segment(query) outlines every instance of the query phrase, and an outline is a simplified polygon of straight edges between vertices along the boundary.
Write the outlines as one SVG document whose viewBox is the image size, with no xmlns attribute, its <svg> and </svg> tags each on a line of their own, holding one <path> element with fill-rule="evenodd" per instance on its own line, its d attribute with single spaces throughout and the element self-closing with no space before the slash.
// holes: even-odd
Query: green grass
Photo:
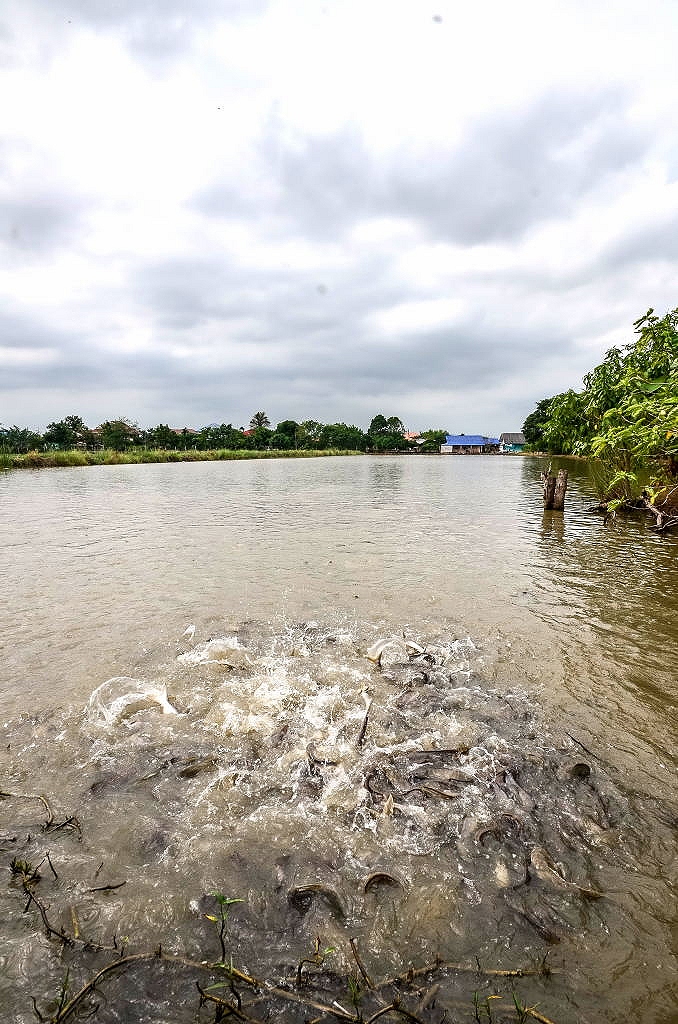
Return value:
<svg viewBox="0 0 678 1024">
<path fill-rule="evenodd" d="M 91 452 L 83 451 L 30 452 L 23 454 L 0 453 L 0 468 L 5 470 L 26 468 L 31 469 L 104 465 L 122 465 L 148 463 L 216 461 L 250 459 L 293 458 L 305 458 L 354 455 L 363 453 L 347 450 L 296 450 L 282 451 L 238 450 L 170 451 L 151 449 L 135 449 L 125 452 L 107 450 Z"/>
</svg>

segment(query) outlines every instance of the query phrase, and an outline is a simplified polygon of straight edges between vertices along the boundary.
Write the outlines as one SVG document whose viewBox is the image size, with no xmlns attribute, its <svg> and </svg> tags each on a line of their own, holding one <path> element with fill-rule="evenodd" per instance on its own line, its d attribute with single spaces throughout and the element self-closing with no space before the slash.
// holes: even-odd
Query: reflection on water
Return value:
<svg viewBox="0 0 678 1024">
<path fill-rule="evenodd" d="M 641 517 L 608 525 L 585 511 L 595 498 L 585 463 L 567 460 L 570 479 L 565 515 L 542 511 L 540 475 L 543 459 L 451 456 L 361 458 L 111 467 L 15 473 L 0 477 L 3 522 L 0 693 L 3 726 L 2 767 L 9 791 L 51 793 L 64 811 L 79 806 L 88 828 L 85 844 L 67 833 L 58 849 L 75 887 L 94 857 L 142 874 L 104 905 L 78 888 L 77 902 L 92 927 L 152 933 L 167 926 L 182 949 L 198 938 L 188 901 L 227 883 L 248 894 L 241 941 L 259 912 L 292 960 L 321 928 L 344 949 L 345 932 L 315 902 L 301 915 L 279 895 L 309 880 L 346 886 L 354 911 L 349 923 L 385 972 L 409 949 L 386 901 L 373 920 L 354 895 L 370 866 L 388 848 L 406 883 L 410 942 L 423 955 L 471 955 L 492 932 L 494 961 L 512 950 L 543 952 L 544 934 L 559 932 L 562 963 L 572 974 L 574 991 L 546 991 L 567 1022 L 567 1006 L 587 1007 L 589 1021 L 620 1020 L 638 999 L 646 1020 L 667 1020 L 675 968 L 668 932 L 675 836 L 678 659 L 676 538 L 655 536 Z M 540 848 L 570 866 L 562 881 L 626 895 L 596 903 L 564 885 L 555 896 L 530 860 Z M 10 835 L 33 834 L 31 857 L 43 853 L 38 814 L 3 803 Z M 11 986 L 34 963 L 36 934 L 22 944 L 21 927 L 12 937 Z M 365 661 L 366 645 L 379 636 L 392 636 L 401 664 L 377 669 Z M 578 959 L 577 944 L 606 961 L 604 977 L 618 976 L 621 988 L 609 997 Z M 452 763 L 420 769 L 415 753 L 433 747 L 457 748 Z M 467 786 L 455 771 L 474 775 L 461 803 L 427 790 Z M 596 785 L 566 774 L 571 756 L 585 759 Z M 375 702 L 365 748 L 355 743 L 370 698 Z M 53 903 L 68 915 L 68 898 L 54 881 Z M 629 980 L 650 957 L 655 974 Z M 9 892 L 5 918 L 12 918 L 17 894 Z M 45 985 L 54 984 L 51 961 L 45 965 Z M 416 644 L 403 653 L 403 634 Z M 474 917 L 474 892 L 483 905 Z"/>
</svg>

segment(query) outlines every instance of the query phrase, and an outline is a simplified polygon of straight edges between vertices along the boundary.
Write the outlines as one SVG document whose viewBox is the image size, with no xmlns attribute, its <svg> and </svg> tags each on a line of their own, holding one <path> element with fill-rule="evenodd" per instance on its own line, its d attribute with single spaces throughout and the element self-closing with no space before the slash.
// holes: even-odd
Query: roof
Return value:
<svg viewBox="0 0 678 1024">
<path fill-rule="evenodd" d="M 503 432 L 500 437 L 501 442 L 511 444 L 526 444 L 526 440 L 522 432 Z"/>
<path fill-rule="evenodd" d="M 462 434 L 458 435 L 447 435 L 445 444 L 449 446 L 475 446 L 496 445 L 500 444 L 499 439 L 480 435 L 469 435 Z"/>
</svg>

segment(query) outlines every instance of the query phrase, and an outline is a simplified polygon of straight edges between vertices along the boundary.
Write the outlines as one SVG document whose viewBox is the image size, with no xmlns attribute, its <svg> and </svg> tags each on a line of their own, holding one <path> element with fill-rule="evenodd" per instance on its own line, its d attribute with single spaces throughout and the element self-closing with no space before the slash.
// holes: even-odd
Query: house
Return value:
<svg viewBox="0 0 678 1024">
<path fill-rule="evenodd" d="M 522 452 L 527 442 L 522 432 L 505 432 L 500 435 L 500 449 L 501 453 L 518 453 Z"/>
<path fill-rule="evenodd" d="M 469 435 L 461 434 L 459 435 L 447 435 L 445 443 L 440 446 L 441 454 L 493 454 L 498 452 L 500 443 L 499 439 L 480 435 Z"/>
</svg>

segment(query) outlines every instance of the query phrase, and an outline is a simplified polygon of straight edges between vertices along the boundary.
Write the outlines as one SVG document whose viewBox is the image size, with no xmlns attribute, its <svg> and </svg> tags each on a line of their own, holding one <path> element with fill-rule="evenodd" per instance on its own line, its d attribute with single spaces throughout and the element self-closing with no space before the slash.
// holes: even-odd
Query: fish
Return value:
<svg viewBox="0 0 678 1024">
<path fill-rule="evenodd" d="M 346 915 L 345 909 L 339 896 L 335 889 L 322 883 L 312 883 L 304 885 L 296 886 L 288 891 L 287 898 L 291 906 L 301 914 L 305 914 L 316 899 L 321 899 L 339 919 L 343 920 Z"/>
<path fill-rule="evenodd" d="M 138 680 L 126 677 L 114 677 L 101 685 L 92 693 L 89 703 L 89 715 L 96 720 L 111 724 L 130 717 L 138 711 L 157 706 L 166 715 L 179 715 L 177 709 L 169 702 L 165 686 L 151 686 Z M 129 688 L 124 692 L 120 693 L 125 687 Z"/>
<path fill-rule="evenodd" d="M 383 885 L 391 887 L 397 887 L 404 888 L 402 881 L 389 872 L 381 871 L 375 871 L 368 876 L 364 883 L 363 890 L 366 893 L 371 890 Z"/>
<path fill-rule="evenodd" d="M 513 799 L 524 809 L 528 811 L 534 810 L 535 802 L 531 795 L 519 785 L 511 773 L 507 771 L 505 774 L 505 789 L 509 796 Z"/>
<path fill-rule="evenodd" d="M 602 892 L 586 887 L 581 886 L 564 878 L 557 868 L 546 850 L 542 847 L 534 846 L 530 853 L 530 865 L 539 879 L 555 888 L 577 894 L 588 899 L 598 899 L 604 896 Z"/>
<path fill-rule="evenodd" d="M 366 652 L 366 657 L 373 662 L 381 666 L 399 664 L 408 662 L 408 653 L 404 642 L 397 638 L 382 638 L 374 643 Z"/>
</svg>

